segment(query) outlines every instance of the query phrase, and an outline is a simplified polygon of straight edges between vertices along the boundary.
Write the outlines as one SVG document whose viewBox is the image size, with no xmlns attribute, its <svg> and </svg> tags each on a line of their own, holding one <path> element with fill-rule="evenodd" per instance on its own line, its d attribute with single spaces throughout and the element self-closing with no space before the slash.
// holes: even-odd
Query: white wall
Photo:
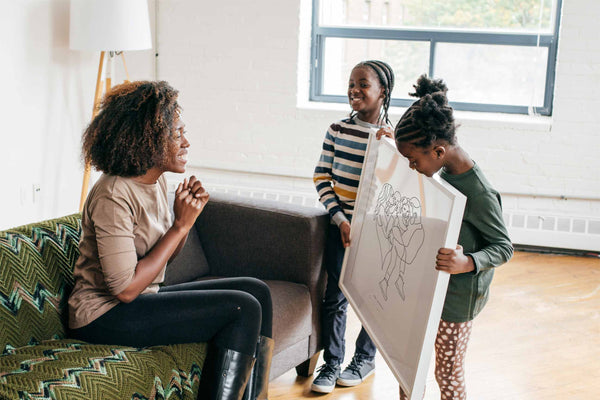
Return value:
<svg viewBox="0 0 600 400">
<path fill-rule="evenodd" d="M 99 53 L 73 51 L 69 49 L 69 0 L 0 0 L 0 75 L 2 79 L 2 94 L 0 98 L 0 119 L 2 123 L 0 130 L 0 229 L 72 213 L 78 210 L 83 170 L 80 154 L 80 140 L 82 131 L 90 120 L 99 58 Z M 127 58 L 130 75 L 137 79 L 154 77 L 153 51 L 146 51 Z M 116 65 L 116 82 L 123 76 L 123 67 Z M 34 197 L 34 186 L 40 189 Z"/>
<path fill-rule="evenodd" d="M 348 108 L 306 103 L 311 0 L 240 2 L 198 2 L 191 0 L 159 1 L 158 77 L 169 81 L 182 92 L 181 98 L 192 144 L 191 159 L 192 170 L 215 184 L 225 180 L 240 185 L 267 185 L 265 176 L 272 174 L 271 185 L 295 185 L 300 190 L 312 190 L 311 177 L 325 131 L 329 123 L 344 116 Z M 600 15 L 600 3 L 593 0 L 564 1 L 553 118 L 458 112 L 460 142 L 482 167 L 492 182 L 504 195 L 505 209 L 528 214 L 580 216 L 600 219 L 600 136 L 598 132 L 600 117 L 600 45 L 596 39 L 595 16 Z M 392 111 L 392 120 L 396 122 L 404 110 Z M 253 179 L 249 172 L 262 172 L 259 180 Z"/>
<path fill-rule="evenodd" d="M 190 168 L 209 184 L 260 185 L 313 193 L 310 179 L 327 125 L 346 114 L 347 106 L 317 105 L 306 102 L 308 79 L 307 62 L 310 28 L 310 0 L 261 0 L 250 2 L 175 0 L 158 0 L 157 78 L 170 81 L 179 90 L 191 141 Z M 0 141 L 3 195 L 0 201 L 0 228 L 73 211 L 77 208 L 81 168 L 77 154 L 80 134 L 90 114 L 97 55 L 68 51 L 68 2 L 64 0 L 42 1 L 1 2 L 3 38 L 12 38 L 10 44 L 2 40 L 3 75 L 16 99 L 4 97 L 2 111 L 5 124 Z M 600 219 L 600 159 L 596 154 L 600 146 L 600 99 L 600 44 L 596 39 L 595 16 L 600 15 L 600 3 L 593 0 L 564 1 L 553 118 L 466 113 L 457 113 L 460 124 L 459 140 L 504 195 L 505 209 L 531 213 L 535 212 Z M 19 205 L 18 188 L 31 182 L 43 182 L 44 206 L 27 208 Z M 152 61 L 145 55 L 136 67 L 140 73 L 134 78 L 146 78 L 152 69 Z M 393 110 L 392 118 L 395 122 L 404 110 Z"/>
<path fill-rule="evenodd" d="M 2 192 L 0 208 L 0 226 L 5 227 L 41 217 L 50 206 L 63 198 L 76 197 L 76 187 L 70 187 L 69 180 L 77 176 L 79 165 L 77 154 L 78 133 L 88 105 L 82 97 L 86 84 L 84 77 L 88 73 L 93 74 L 92 70 L 85 67 L 85 56 L 68 50 L 68 1 L 45 2 L 37 1 L 1 1 L 0 6 L 1 19 L 0 28 L 0 52 L 2 59 L 0 69 L 3 80 L 3 89 L 1 99 L 2 127 L 0 131 L 0 185 Z M 39 199 L 33 204 L 33 185 L 40 185 Z M 68 212 L 69 206 L 65 204 L 58 210 Z"/>
</svg>

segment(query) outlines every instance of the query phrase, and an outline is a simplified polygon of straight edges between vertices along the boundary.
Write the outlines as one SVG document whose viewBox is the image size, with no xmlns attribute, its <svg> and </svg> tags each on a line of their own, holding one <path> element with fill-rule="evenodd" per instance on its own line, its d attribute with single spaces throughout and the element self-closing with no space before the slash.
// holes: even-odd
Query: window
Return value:
<svg viewBox="0 0 600 400">
<path fill-rule="evenodd" d="M 352 67 L 361 60 L 380 59 L 389 63 L 395 72 L 396 82 L 392 97 L 392 105 L 406 107 L 414 101 L 408 94 L 419 75 L 426 73 L 430 76 L 444 78 L 450 90 L 448 94 L 452 106 L 458 110 L 551 115 L 560 13 L 562 0 L 493 0 L 313 0 L 310 99 L 314 101 L 335 102 L 347 102 L 347 81 Z"/>
</svg>

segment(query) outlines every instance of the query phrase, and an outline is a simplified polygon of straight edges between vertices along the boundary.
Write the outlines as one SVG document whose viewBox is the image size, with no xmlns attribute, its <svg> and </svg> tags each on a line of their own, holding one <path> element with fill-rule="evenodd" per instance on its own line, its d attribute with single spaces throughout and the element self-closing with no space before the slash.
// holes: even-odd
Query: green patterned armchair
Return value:
<svg viewBox="0 0 600 400">
<path fill-rule="evenodd" d="M 73 284 L 72 271 L 79 254 L 80 216 L 77 214 L 0 232 L 0 351 L 0 400 L 33 399 L 71 400 L 78 399 L 136 400 L 147 399 L 196 399 L 206 348 L 205 343 L 139 348 L 90 344 L 65 338 L 67 299 Z"/>
</svg>

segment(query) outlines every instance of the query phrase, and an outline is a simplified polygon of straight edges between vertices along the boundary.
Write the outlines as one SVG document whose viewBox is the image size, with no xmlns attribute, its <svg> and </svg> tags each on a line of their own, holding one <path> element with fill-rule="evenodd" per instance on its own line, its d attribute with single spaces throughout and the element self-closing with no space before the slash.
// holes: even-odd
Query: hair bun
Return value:
<svg viewBox="0 0 600 400">
<path fill-rule="evenodd" d="M 445 131 L 452 128 L 454 121 L 452 113 L 452 108 L 448 106 L 446 97 L 444 93 L 440 91 L 430 94 L 426 94 L 417 101 L 420 107 L 414 111 L 417 121 L 417 125 L 422 129 L 424 129 L 436 134 L 441 131 Z"/>
<path fill-rule="evenodd" d="M 447 98 L 443 92 L 439 91 L 430 94 L 426 94 L 418 100 L 420 105 L 424 109 L 434 109 L 442 107 L 442 108 L 448 106 L 448 102 Z"/>
<path fill-rule="evenodd" d="M 429 94 L 432 94 L 438 92 L 442 92 L 444 96 L 448 89 L 446 85 L 442 79 L 435 79 L 429 78 L 426 74 L 422 74 L 417 80 L 417 84 L 412 86 L 416 89 L 414 93 L 409 93 L 410 96 L 417 97 L 421 98 Z"/>
</svg>

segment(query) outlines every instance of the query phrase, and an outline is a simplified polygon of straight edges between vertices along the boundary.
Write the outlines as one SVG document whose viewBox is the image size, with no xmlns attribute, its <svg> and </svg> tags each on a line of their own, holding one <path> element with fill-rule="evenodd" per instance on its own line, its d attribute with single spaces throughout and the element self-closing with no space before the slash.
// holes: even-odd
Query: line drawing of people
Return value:
<svg viewBox="0 0 600 400">
<path fill-rule="evenodd" d="M 394 191 L 393 186 L 387 183 L 381 189 L 375 211 L 376 230 L 379 241 L 382 258 L 382 270 L 385 270 L 385 274 L 379 285 L 384 300 L 388 301 L 388 291 L 389 283 L 393 275 L 398 274 L 394 282 L 398 293 L 402 300 L 406 300 L 405 285 L 405 276 L 406 266 L 414 261 L 424 241 L 425 234 L 421 220 L 421 205 L 419 199 L 415 197 L 409 198 L 401 195 L 400 191 Z"/>
<path fill-rule="evenodd" d="M 389 252 L 392 247 L 392 243 L 388 240 L 387 229 L 389 223 L 391 219 L 390 215 L 386 213 L 386 208 L 389 201 L 394 192 L 392 185 L 386 182 L 380 190 L 374 213 L 374 217 L 376 225 L 376 232 L 380 248 L 381 258 L 382 261 L 381 266 L 382 270 L 384 266 L 383 260 L 385 259 L 385 255 Z"/>
</svg>

